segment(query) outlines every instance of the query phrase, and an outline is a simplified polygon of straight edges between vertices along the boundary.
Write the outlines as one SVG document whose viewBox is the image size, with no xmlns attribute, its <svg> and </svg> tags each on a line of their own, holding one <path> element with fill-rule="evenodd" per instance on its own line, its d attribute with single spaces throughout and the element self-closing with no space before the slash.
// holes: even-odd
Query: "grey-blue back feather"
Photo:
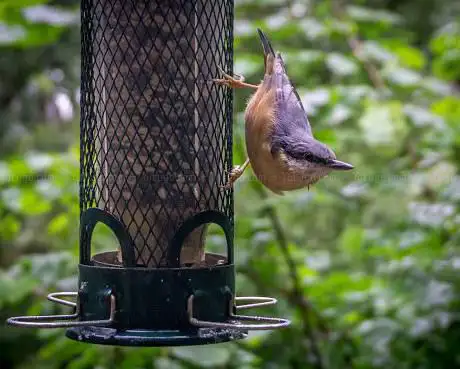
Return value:
<svg viewBox="0 0 460 369">
<path fill-rule="evenodd" d="M 272 46 L 266 35 L 258 28 L 259 35 L 264 48 L 265 55 L 271 54 L 275 56 L 273 68 L 273 72 L 265 75 L 263 83 L 268 90 L 275 90 L 275 121 L 272 138 L 271 152 L 274 153 L 281 150 L 293 159 L 302 160 L 306 160 L 318 163 L 326 163 L 335 156 L 325 145 L 314 139 L 311 127 L 306 112 L 296 89 L 288 77 L 284 61 L 279 53 L 275 54 Z"/>
<path fill-rule="evenodd" d="M 285 64 L 280 54 L 278 53 L 275 60 L 274 73 L 274 81 L 276 89 L 275 102 L 276 125 L 275 130 L 275 134 L 286 135 L 297 135 L 314 137 L 312 131 L 306 112 L 296 89 L 290 80 L 286 72 Z"/>
<path fill-rule="evenodd" d="M 311 137 L 300 139 L 294 136 L 274 136 L 272 142 L 272 153 L 279 151 L 283 152 L 291 158 L 298 160 L 306 160 L 310 162 L 321 164 L 327 164 L 336 158 L 335 157 L 334 153 L 324 144 Z"/>
</svg>

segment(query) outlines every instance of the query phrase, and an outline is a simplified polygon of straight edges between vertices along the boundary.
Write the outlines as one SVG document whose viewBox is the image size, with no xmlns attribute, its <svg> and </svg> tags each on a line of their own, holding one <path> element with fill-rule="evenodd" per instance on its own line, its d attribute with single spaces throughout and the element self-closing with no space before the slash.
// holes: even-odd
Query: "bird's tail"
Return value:
<svg viewBox="0 0 460 369">
<path fill-rule="evenodd" d="M 268 38 L 265 34 L 261 29 L 257 28 L 258 33 L 263 47 L 264 53 L 265 74 L 272 74 L 274 65 L 274 60 L 275 62 L 276 56 L 274 50 Z"/>
</svg>

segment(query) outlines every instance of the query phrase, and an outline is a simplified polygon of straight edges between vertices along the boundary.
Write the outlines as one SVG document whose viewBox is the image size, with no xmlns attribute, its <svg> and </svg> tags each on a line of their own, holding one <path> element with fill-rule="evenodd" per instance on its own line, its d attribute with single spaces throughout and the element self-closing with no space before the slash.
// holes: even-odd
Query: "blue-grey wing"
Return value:
<svg viewBox="0 0 460 369">
<path fill-rule="evenodd" d="M 277 54 L 274 69 L 274 81 L 276 89 L 275 102 L 276 125 L 275 130 L 275 134 L 284 135 L 307 135 L 311 137 L 313 136 L 310 124 L 306 112 L 296 89 L 287 76 L 285 66 L 280 54 Z"/>
<path fill-rule="evenodd" d="M 305 160 L 310 162 L 326 164 L 334 159 L 334 155 L 327 147 L 327 146 L 316 140 L 310 137 L 286 136 L 275 136 L 272 142 L 272 153 L 279 151 L 284 152 L 289 158 L 302 161 Z"/>
</svg>

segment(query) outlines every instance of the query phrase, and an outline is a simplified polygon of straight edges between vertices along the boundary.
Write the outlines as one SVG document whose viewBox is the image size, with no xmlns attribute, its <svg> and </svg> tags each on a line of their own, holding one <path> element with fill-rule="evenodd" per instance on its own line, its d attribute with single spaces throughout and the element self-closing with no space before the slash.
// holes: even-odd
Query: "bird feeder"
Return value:
<svg viewBox="0 0 460 369">
<path fill-rule="evenodd" d="M 80 172 L 80 255 L 78 292 L 51 293 L 49 300 L 74 308 L 70 315 L 13 317 L 8 323 L 25 327 L 50 328 L 67 327 L 67 336 L 74 340 L 102 344 L 137 346 L 164 346 L 214 343 L 244 338 L 250 330 L 274 329 L 289 325 L 289 321 L 276 318 L 240 315 L 237 311 L 275 303 L 276 299 L 261 297 L 236 298 L 233 241 L 233 190 L 223 188 L 232 165 L 232 91 L 211 82 L 219 73 L 218 67 L 231 71 L 233 66 L 233 0 L 82 0 L 82 46 Z M 99 222 L 111 228 L 119 243 L 119 250 L 93 254 L 91 248 L 92 231 Z M 205 253 L 205 238 L 208 224 L 221 226 L 227 242 L 227 255 Z M 75 302 L 63 298 L 76 297 Z"/>
</svg>

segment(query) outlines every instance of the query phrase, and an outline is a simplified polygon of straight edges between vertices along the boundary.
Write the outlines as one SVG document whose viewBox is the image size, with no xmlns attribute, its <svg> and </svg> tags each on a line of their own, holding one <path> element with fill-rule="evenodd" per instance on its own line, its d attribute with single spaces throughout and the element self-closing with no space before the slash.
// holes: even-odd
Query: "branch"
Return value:
<svg viewBox="0 0 460 369">
<path fill-rule="evenodd" d="M 380 73 L 373 63 L 366 59 L 362 54 L 362 47 L 363 43 L 359 39 L 355 37 L 351 37 L 348 39 L 348 43 L 351 49 L 352 53 L 363 65 L 368 75 L 368 76 L 375 88 L 380 89 L 384 89 L 385 85 L 384 81 Z"/>
<path fill-rule="evenodd" d="M 298 307 L 301 314 L 304 334 L 309 338 L 311 349 L 316 358 L 316 364 L 318 369 L 323 369 L 324 367 L 323 359 L 319 348 L 317 344 L 317 337 L 310 321 L 310 315 L 313 309 L 311 304 L 304 296 L 302 286 L 296 264 L 289 251 L 287 238 L 275 208 L 271 204 L 266 207 L 267 215 L 271 221 L 276 238 L 288 268 L 292 286 L 292 290 L 286 293 L 290 301 Z M 262 200 L 266 200 L 268 197 L 264 189 L 257 185 L 254 188 L 258 193 Z"/>
</svg>

